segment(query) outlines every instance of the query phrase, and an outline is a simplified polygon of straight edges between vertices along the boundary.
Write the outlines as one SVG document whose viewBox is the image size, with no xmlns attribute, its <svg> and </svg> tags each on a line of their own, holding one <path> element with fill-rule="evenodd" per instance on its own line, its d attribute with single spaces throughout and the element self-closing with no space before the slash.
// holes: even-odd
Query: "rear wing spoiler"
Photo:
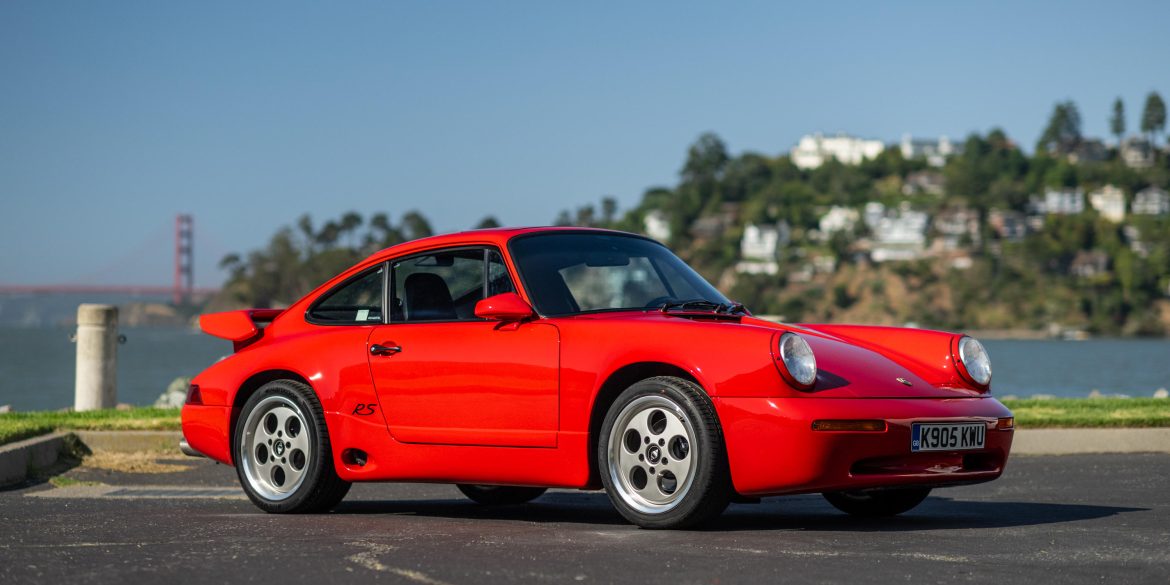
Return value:
<svg viewBox="0 0 1170 585">
<path fill-rule="evenodd" d="M 259 337 L 264 324 L 270 323 L 284 311 L 280 309 L 248 309 L 200 315 L 199 320 L 200 328 L 207 334 L 232 341 L 236 351 L 247 345 Z"/>
</svg>

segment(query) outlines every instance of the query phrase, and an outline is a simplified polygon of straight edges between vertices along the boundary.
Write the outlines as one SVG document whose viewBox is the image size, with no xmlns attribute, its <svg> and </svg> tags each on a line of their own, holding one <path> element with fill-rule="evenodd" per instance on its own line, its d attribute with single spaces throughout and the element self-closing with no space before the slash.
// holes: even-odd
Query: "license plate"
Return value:
<svg viewBox="0 0 1170 585">
<path fill-rule="evenodd" d="M 911 448 L 912 452 L 927 451 L 947 451 L 980 449 L 984 447 L 986 428 L 985 423 L 968 423 L 950 424 L 928 423 L 913 423 L 912 428 L 912 435 Z"/>
</svg>

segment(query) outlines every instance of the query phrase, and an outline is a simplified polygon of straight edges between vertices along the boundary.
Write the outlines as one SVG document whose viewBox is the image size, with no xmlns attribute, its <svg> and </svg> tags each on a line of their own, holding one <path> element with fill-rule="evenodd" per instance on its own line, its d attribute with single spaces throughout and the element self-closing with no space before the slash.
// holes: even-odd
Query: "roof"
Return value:
<svg viewBox="0 0 1170 585">
<path fill-rule="evenodd" d="M 413 251 L 457 245 L 488 244 L 503 248 L 508 241 L 516 236 L 535 233 L 576 232 L 595 232 L 601 234 L 616 234 L 644 238 L 645 236 L 614 230 L 586 227 L 564 226 L 532 226 L 530 227 L 505 227 L 471 230 L 432 236 L 402 243 L 380 250 L 370 255 L 366 260 L 395 256 Z"/>
</svg>

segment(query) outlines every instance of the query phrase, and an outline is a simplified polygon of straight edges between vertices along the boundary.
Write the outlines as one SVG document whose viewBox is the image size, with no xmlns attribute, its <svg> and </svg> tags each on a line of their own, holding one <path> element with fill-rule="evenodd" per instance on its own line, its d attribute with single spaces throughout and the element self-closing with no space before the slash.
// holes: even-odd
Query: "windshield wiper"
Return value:
<svg viewBox="0 0 1170 585">
<path fill-rule="evenodd" d="M 684 309 L 692 308 L 700 310 L 710 310 L 717 314 L 736 314 L 745 312 L 745 307 L 739 303 L 718 303 L 703 299 L 691 299 L 682 301 L 669 301 L 664 303 L 659 310 L 664 313 L 672 309 Z"/>
</svg>

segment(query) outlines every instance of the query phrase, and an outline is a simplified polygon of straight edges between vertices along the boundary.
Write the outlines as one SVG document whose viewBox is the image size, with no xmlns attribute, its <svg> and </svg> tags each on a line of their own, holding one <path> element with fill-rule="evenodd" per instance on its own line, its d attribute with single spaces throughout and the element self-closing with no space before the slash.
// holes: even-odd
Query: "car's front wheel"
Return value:
<svg viewBox="0 0 1170 585">
<path fill-rule="evenodd" d="M 686 528 L 717 517 L 728 505 L 732 491 L 721 428 L 712 404 L 700 387 L 689 381 L 672 377 L 655 377 L 635 383 L 623 392 L 610 408 L 602 426 L 597 453 L 601 478 L 611 500 L 620 513 L 630 521 L 645 528 Z"/>
<path fill-rule="evenodd" d="M 932 490 L 929 488 L 890 488 L 859 491 L 833 492 L 827 492 L 822 494 L 828 502 L 838 509 L 852 515 L 862 517 L 884 517 L 897 515 L 910 510 L 922 503 Z"/>
<path fill-rule="evenodd" d="M 526 503 L 538 497 L 546 492 L 546 488 L 465 484 L 456 484 L 459 490 L 470 499 L 480 504 L 491 506 L 514 505 Z"/>
<path fill-rule="evenodd" d="M 303 513 L 324 511 L 333 507 L 344 498 L 351 484 L 339 478 L 334 468 L 330 444 L 322 409 L 312 389 L 301 383 L 289 380 L 276 380 L 266 384 L 251 396 L 242 409 L 233 441 L 237 472 L 241 484 L 252 502 L 264 511 L 274 513 Z"/>
</svg>

